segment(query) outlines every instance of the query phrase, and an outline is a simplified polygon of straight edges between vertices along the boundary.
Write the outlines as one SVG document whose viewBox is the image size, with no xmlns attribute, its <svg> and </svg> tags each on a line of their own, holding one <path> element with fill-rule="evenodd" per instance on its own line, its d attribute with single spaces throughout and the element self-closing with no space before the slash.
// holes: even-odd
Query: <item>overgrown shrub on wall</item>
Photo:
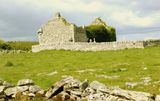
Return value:
<svg viewBox="0 0 160 101">
<path fill-rule="evenodd" d="M 86 31 L 86 32 L 88 39 L 92 39 L 92 42 L 95 37 L 95 41 L 98 42 L 109 42 L 116 41 L 116 33 L 115 28 L 108 26 L 107 27 L 102 25 L 92 25 L 85 27 Z"/>
</svg>

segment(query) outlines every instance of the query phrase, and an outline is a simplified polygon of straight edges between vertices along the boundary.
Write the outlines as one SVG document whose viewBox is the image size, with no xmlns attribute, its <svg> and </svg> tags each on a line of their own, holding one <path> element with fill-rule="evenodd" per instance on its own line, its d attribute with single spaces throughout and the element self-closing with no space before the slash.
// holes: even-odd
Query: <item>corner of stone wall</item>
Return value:
<svg viewBox="0 0 160 101">
<path fill-rule="evenodd" d="M 33 45 L 32 48 L 32 52 L 39 52 L 40 51 L 39 47 L 41 46 L 39 45 Z"/>
</svg>

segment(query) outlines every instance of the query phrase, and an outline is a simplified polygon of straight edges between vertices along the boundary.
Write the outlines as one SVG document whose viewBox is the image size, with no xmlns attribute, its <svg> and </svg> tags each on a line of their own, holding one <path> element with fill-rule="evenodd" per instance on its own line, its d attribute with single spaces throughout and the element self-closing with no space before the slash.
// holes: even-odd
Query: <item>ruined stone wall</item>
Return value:
<svg viewBox="0 0 160 101">
<path fill-rule="evenodd" d="M 49 44 L 59 43 L 63 43 L 70 42 L 72 39 L 73 41 L 74 33 L 74 25 L 70 24 L 64 22 L 63 19 L 59 18 L 56 19 L 54 19 L 47 22 L 49 23 L 47 23 L 41 28 L 42 32 L 41 34 L 40 32 L 38 36 L 39 38 L 40 45 Z"/>
<path fill-rule="evenodd" d="M 62 17 L 61 17 L 60 13 L 57 13 L 54 18 L 46 23 L 38 32 L 38 36 L 40 45 L 33 46 L 32 49 L 33 52 L 38 52 L 42 50 L 51 50 L 53 49 L 58 50 L 62 49 L 67 50 L 71 50 L 90 51 L 99 51 L 114 50 L 118 50 L 132 48 L 143 48 L 147 46 L 151 46 L 160 45 L 160 40 L 156 40 L 138 41 L 118 42 L 113 42 L 95 43 L 87 43 L 87 38 L 85 30 L 83 27 L 78 27 L 75 25 L 68 22 Z M 96 24 L 101 25 L 105 25 L 106 27 L 106 23 L 99 18 L 97 18 L 92 24 L 92 25 Z"/>
<path fill-rule="evenodd" d="M 104 84 L 97 81 L 88 82 L 90 81 L 88 80 L 81 82 L 80 81 L 71 76 L 68 76 L 57 82 L 49 88 L 47 89 L 49 90 L 43 90 L 40 86 L 36 85 L 34 81 L 29 79 L 23 79 L 18 81 L 16 86 L 13 85 L 13 84 L 6 82 L 8 81 L 1 80 L 0 91 L 1 96 L 0 97 L 0 101 L 160 101 L 160 95 L 152 94 L 144 92 L 131 91 L 122 89 L 118 87 L 109 87 Z M 143 85 L 142 87 L 147 84 L 149 84 L 154 81 L 149 77 L 149 79 L 144 79 L 143 77 L 144 81 L 139 85 Z M 153 82 L 158 85 L 158 81 Z M 83 71 L 87 71 L 87 68 L 86 70 Z M 148 80 L 147 82 L 145 81 Z"/>
<path fill-rule="evenodd" d="M 119 50 L 133 48 L 144 48 L 144 42 L 142 41 L 129 41 L 127 42 L 112 42 L 96 43 L 81 43 L 83 42 L 75 43 L 67 43 L 63 44 L 59 43 L 60 44 L 45 45 L 41 45 L 33 46 L 32 49 L 33 52 L 38 52 L 42 50 L 62 50 L 60 49 L 69 50 L 73 50 L 88 51 L 99 51 L 114 50 Z"/>
<path fill-rule="evenodd" d="M 144 41 L 144 45 L 147 46 L 159 46 L 160 44 L 160 40 L 158 39 L 154 40 L 148 40 Z"/>
<path fill-rule="evenodd" d="M 75 32 L 74 36 L 75 42 L 87 42 L 87 38 L 85 30 L 83 27 L 75 27 Z"/>
</svg>

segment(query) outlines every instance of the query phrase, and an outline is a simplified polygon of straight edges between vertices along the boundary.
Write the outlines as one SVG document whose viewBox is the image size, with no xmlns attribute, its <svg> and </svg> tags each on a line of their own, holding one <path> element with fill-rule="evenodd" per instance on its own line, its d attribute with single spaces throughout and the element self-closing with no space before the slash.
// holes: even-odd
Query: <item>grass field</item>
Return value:
<svg viewBox="0 0 160 101">
<path fill-rule="evenodd" d="M 132 49 L 115 51 L 97 52 L 90 52 L 70 51 L 66 51 L 62 50 L 58 51 L 55 50 L 51 51 L 44 51 L 37 53 L 30 53 L 10 54 L 0 55 L 0 78 L 6 80 L 15 84 L 20 79 L 28 78 L 33 80 L 39 85 L 45 89 L 49 87 L 54 83 L 62 78 L 62 76 L 73 76 L 78 79 L 82 80 L 89 79 L 90 81 L 97 80 L 105 84 L 110 87 L 113 86 L 118 86 L 124 89 L 128 89 L 138 91 L 142 91 L 149 92 L 155 94 L 160 94 L 160 84 L 154 84 L 154 82 L 160 80 L 160 47 L 150 47 L 143 49 Z M 149 75 L 152 79 L 151 84 L 149 85 L 139 85 L 133 88 L 127 88 L 125 85 L 126 82 L 141 82 L 143 77 L 148 77 Z M 107 78 L 99 77 L 103 75 L 108 76 L 120 76 L 117 78 Z M 125 71 L 121 71 L 121 69 L 126 69 Z"/>
<path fill-rule="evenodd" d="M 10 50 L 19 50 L 26 51 L 30 51 L 32 46 L 38 44 L 38 42 L 34 41 L 36 42 L 32 41 L 10 41 L 6 42 L 0 39 L 0 50 L 7 50 L 5 49 Z"/>
<path fill-rule="evenodd" d="M 8 41 L 10 42 L 6 42 L 11 48 L 13 50 L 21 50 L 28 51 L 32 49 L 30 48 L 34 45 L 38 44 L 38 42 L 26 41 Z"/>
</svg>

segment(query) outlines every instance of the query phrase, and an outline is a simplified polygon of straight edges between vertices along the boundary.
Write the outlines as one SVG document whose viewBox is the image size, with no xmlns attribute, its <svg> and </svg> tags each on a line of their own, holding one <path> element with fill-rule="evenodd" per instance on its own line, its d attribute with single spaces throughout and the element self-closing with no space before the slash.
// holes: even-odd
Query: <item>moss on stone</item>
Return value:
<svg viewBox="0 0 160 101">
<path fill-rule="evenodd" d="M 69 26 L 70 25 L 71 25 L 66 19 L 61 17 L 60 19 L 61 19 L 64 24 Z"/>
</svg>

